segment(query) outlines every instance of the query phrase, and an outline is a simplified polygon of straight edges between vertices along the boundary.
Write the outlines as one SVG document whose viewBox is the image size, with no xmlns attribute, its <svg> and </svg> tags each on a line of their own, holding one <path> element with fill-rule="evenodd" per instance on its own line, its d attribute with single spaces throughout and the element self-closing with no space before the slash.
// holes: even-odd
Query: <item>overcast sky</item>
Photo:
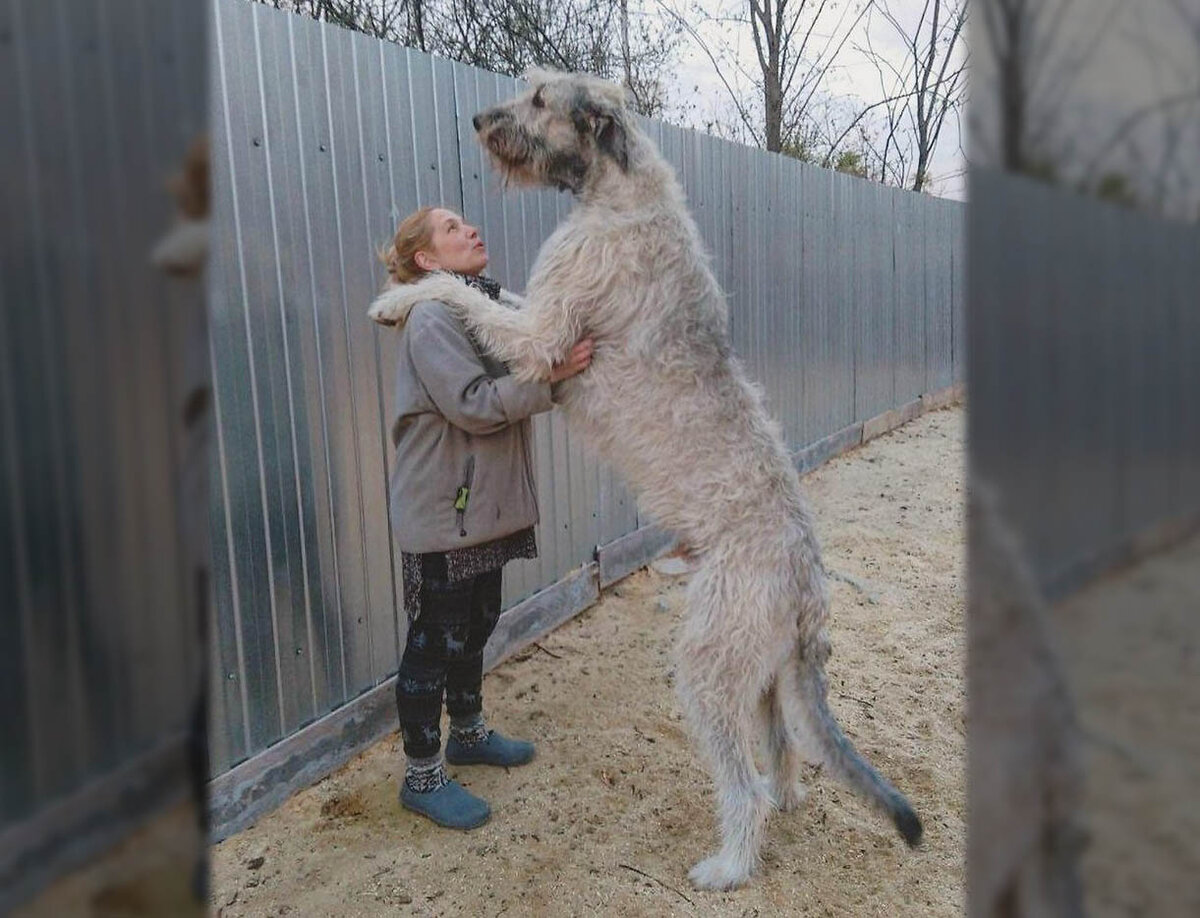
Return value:
<svg viewBox="0 0 1200 918">
<path fill-rule="evenodd" d="M 1036 38 L 1029 78 L 1034 86 L 1028 106 L 1032 154 L 1051 163 L 1064 181 L 1094 180 L 1104 173 L 1122 174 L 1142 200 L 1164 214 L 1194 220 L 1200 212 L 1200 0 L 1072 0 L 1053 38 Z M 998 160 L 999 106 L 991 75 L 995 67 L 982 40 L 973 62 L 977 89 L 973 101 L 977 161 L 986 165 Z M 1067 0 L 1043 0 L 1042 32 L 1047 31 L 1052 4 L 1063 6 Z"/>
<path fill-rule="evenodd" d="M 854 12 L 848 3 L 843 2 L 822 17 L 819 35 L 814 36 L 813 44 L 819 47 L 830 41 L 833 48 L 847 32 L 849 37 L 838 56 L 838 66 L 828 74 L 825 85 L 829 93 L 853 100 L 856 109 L 885 97 L 876 69 L 856 47 L 864 46 L 866 37 L 865 20 L 852 32 Z M 694 113 L 687 119 L 691 126 L 700 127 L 703 119 L 719 113 L 731 118 L 727 92 L 708 58 L 695 42 L 685 35 L 680 50 L 681 65 L 670 91 L 673 102 L 688 100 L 694 102 Z M 966 183 L 964 159 L 959 140 L 965 132 L 965 123 L 949 115 L 934 159 L 932 193 L 964 200 Z M 747 27 L 728 31 L 723 38 L 721 26 L 692 19 L 691 23 L 714 49 L 724 43 L 735 43 L 744 68 L 752 74 L 758 67 L 752 37 Z M 891 26 L 876 16 L 871 29 L 871 40 L 876 51 L 886 56 L 897 66 L 903 66 L 905 51 Z M 910 31 L 920 16 L 926 0 L 889 0 L 893 13 Z M 746 0 L 700 0 L 701 5 L 712 16 L 746 8 Z M 742 86 L 760 119 L 762 108 L 761 96 L 752 92 L 750 83 L 743 78 Z M 648 14 L 660 15 L 659 0 L 636 0 Z M 685 0 L 664 0 L 678 9 L 684 8 Z"/>
</svg>

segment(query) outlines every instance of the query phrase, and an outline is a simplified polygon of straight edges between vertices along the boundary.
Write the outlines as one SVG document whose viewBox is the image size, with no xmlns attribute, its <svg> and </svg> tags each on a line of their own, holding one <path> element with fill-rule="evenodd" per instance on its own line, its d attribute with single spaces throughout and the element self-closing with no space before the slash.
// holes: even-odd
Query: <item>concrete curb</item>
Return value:
<svg viewBox="0 0 1200 918">
<path fill-rule="evenodd" d="M 59 876 L 81 866 L 122 839 L 173 804 L 188 797 L 190 782 L 188 767 L 188 734 L 179 732 L 109 773 L 94 779 L 24 821 L 7 827 L 0 834 L 0 914 L 7 914 Z"/>
<path fill-rule="evenodd" d="M 820 466 L 830 459 L 854 449 L 911 421 L 924 414 L 959 403 L 965 396 L 965 386 L 960 383 L 932 393 L 925 394 L 897 408 L 889 410 L 870 419 L 852 424 L 795 453 L 794 462 L 802 475 Z"/>
</svg>

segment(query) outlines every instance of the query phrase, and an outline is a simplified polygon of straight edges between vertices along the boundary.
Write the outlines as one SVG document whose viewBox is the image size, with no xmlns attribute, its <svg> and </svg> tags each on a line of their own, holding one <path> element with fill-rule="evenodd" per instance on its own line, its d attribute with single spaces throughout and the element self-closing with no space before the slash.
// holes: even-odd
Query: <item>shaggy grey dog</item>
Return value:
<svg viewBox="0 0 1200 918">
<path fill-rule="evenodd" d="M 762 391 L 750 382 L 729 344 L 727 307 L 673 171 L 627 112 L 622 89 L 593 77 L 534 71 L 529 92 L 473 118 L 480 139 L 509 183 L 568 188 L 578 200 L 571 213 L 543 245 L 532 272 L 523 308 L 497 304 L 444 273 L 386 291 L 372 306 L 370 316 L 385 324 L 425 298 L 451 303 L 486 348 L 509 364 L 518 378 L 545 378 L 582 335 L 596 340 L 591 368 L 563 384 L 559 399 L 569 421 L 632 485 L 642 509 L 679 536 L 697 557 L 675 661 L 682 710 L 709 763 L 716 786 L 722 842 L 718 852 L 696 865 L 689 874 L 698 888 L 727 889 L 744 883 L 757 864 L 765 821 L 774 803 L 788 809 L 803 799 L 800 770 L 807 751 L 886 810 L 910 846 L 921 839 L 921 823 L 905 798 L 859 756 L 831 716 L 826 700 L 828 594 L 813 525 L 779 427 L 766 413 Z M 760 737 L 768 741 L 768 777 L 761 776 L 753 756 Z"/>
</svg>

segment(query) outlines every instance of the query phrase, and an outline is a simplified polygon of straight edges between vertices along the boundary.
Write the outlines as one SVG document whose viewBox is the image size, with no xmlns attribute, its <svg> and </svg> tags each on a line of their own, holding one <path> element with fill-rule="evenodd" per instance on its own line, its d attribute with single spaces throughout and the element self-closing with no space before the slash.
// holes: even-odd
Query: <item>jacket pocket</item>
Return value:
<svg viewBox="0 0 1200 918">
<path fill-rule="evenodd" d="M 457 490 L 454 502 L 454 506 L 456 513 L 456 523 L 460 537 L 467 537 L 467 532 L 465 526 L 465 516 L 469 502 L 475 467 L 475 455 L 469 455 L 466 460 L 461 484 Z"/>
</svg>

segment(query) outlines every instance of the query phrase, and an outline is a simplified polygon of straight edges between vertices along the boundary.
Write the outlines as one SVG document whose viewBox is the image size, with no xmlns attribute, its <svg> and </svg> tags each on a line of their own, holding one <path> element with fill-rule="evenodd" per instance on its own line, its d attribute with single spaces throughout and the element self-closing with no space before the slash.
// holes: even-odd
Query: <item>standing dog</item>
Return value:
<svg viewBox="0 0 1200 918">
<path fill-rule="evenodd" d="M 699 562 L 688 588 L 687 611 L 677 649 L 677 682 L 683 711 L 709 762 L 718 793 L 721 849 L 691 869 L 691 880 L 702 889 L 728 889 L 744 883 L 757 864 L 765 821 L 774 803 L 789 809 L 801 800 L 802 747 L 886 810 L 909 845 L 920 842 L 922 824 L 905 798 L 858 755 L 828 710 L 826 678 L 828 593 L 812 522 L 779 427 L 765 412 L 763 397 L 729 347 L 727 307 L 673 171 L 628 114 L 620 87 L 585 76 L 534 71 L 529 92 L 474 117 L 479 138 L 509 183 L 566 188 L 576 196 L 576 207 L 541 248 L 521 310 L 493 302 L 445 273 L 385 291 L 370 308 L 371 317 L 386 324 L 427 298 L 453 305 L 485 348 L 508 363 L 520 379 L 544 378 L 585 333 L 597 342 L 592 368 L 563 385 L 559 398 L 570 422 L 632 484 L 642 508 L 689 546 Z M 766 715 L 770 776 L 760 776 L 753 756 Z"/>
</svg>

